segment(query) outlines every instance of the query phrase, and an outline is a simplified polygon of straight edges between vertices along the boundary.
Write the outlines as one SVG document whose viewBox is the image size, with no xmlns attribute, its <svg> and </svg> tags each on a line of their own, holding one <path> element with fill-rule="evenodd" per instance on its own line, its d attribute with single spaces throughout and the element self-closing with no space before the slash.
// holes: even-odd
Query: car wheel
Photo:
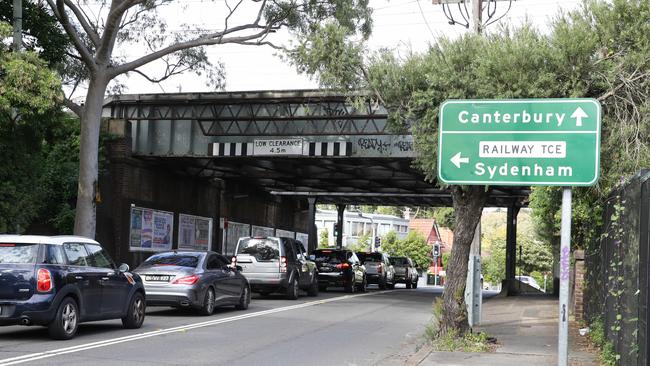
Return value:
<svg viewBox="0 0 650 366">
<path fill-rule="evenodd" d="M 391 284 L 387 284 L 387 289 L 390 289 L 391 290 L 395 288 L 395 284 L 393 283 L 389 283 Z"/>
<path fill-rule="evenodd" d="M 286 294 L 287 298 L 291 300 L 295 300 L 298 299 L 299 284 L 297 279 L 295 275 L 293 277 L 287 288 L 287 290 Z"/>
<path fill-rule="evenodd" d="M 411 289 L 412 287 L 411 279 L 410 279 L 406 281 L 406 287 L 407 289 Z"/>
<path fill-rule="evenodd" d="M 413 289 L 417 289 L 418 284 L 417 281 L 418 283 L 417 279 L 412 283 L 412 287 Z"/>
<path fill-rule="evenodd" d="M 212 315 L 214 311 L 216 298 L 214 290 L 210 287 L 209 287 L 205 294 L 203 304 L 200 310 L 201 315 L 206 315 L 204 316 Z"/>
<path fill-rule="evenodd" d="M 249 303 L 250 305 L 251 296 L 249 288 L 246 286 L 244 286 L 243 291 L 238 304 L 234 307 L 239 310 L 244 310 L 248 309 Z"/>
<path fill-rule="evenodd" d="M 313 297 L 318 296 L 319 288 L 318 281 L 318 277 L 317 273 L 314 273 L 313 277 L 312 282 L 308 290 L 308 295 Z"/>
<path fill-rule="evenodd" d="M 378 285 L 380 290 L 382 290 L 386 289 L 387 281 L 386 277 L 382 277 L 379 281 Z"/>
<path fill-rule="evenodd" d="M 66 340 L 71 339 L 75 335 L 78 328 L 79 313 L 77 304 L 75 300 L 69 297 L 62 299 L 53 321 L 49 324 L 48 328 L 51 338 L 59 340 Z"/>
<path fill-rule="evenodd" d="M 143 323 L 145 317 L 146 309 L 146 305 L 144 295 L 140 292 L 135 292 L 131 299 L 126 316 L 121 319 L 124 328 L 129 329 L 137 329 L 141 327 Z"/>
<path fill-rule="evenodd" d="M 319 291 L 322 292 L 326 292 L 327 290 L 327 286 L 323 285 L 319 285 Z"/>
</svg>

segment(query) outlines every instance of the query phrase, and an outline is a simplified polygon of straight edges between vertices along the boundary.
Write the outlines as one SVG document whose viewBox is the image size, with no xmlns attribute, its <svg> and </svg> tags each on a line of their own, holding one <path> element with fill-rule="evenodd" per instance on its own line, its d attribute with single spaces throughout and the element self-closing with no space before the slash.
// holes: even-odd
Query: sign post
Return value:
<svg viewBox="0 0 650 366">
<path fill-rule="evenodd" d="M 568 365 L 568 305 L 570 261 L 571 213 L 571 186 L 592 186 L 599 178 L 600 152 L 601 106 L 595 99 L 521 99 L 517 100 L 451 100 L 441 104 L 439 121 L 438 176 L 442 183 L 464 185 L 563 186 L 561 239 L 558 365 L 564 366 Z"/>
</svg>

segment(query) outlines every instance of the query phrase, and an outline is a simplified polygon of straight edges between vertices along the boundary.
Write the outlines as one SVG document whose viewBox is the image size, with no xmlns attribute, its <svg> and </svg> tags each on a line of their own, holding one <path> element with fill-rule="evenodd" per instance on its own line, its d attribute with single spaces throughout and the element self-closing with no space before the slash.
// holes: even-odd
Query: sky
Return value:
<svg viewBox="0 0 650 366">
<path fill-rule="evenodd" d="M 373 33 L 368 42 L 369 49 L 389 48 L 400 54 L 425 51 L 430 44 L 441 37 L 453 38 L 471 30 L 458 25 L 449 25 L 440 5 L 433 5 L 431 0 L 370 0 L 370 6 L 374 9 L 373 18 L 374 24 Z M 225 91 L 305 89 L 318 88 L 317 82 L 305 75 L 299 75 L 293 67 L 283 62 L 277 55 L 277 51 L 269 47 L 230 45 L 219 45 L 208 48 L 208 54 L 211 61 L 224 63 L 226 74 Z M 502 21 L 512 25 L 520 25 L 527 20 L 543 32 L 548 29 L 547 25 L 559 12 L 572 10 L 580 6 L 582 0 L 517 0 L 512 2 L 511 10 Z M 125 93 L 200 92 L 215 91 L 205 85 L 204 79 L 193 74 L 187 74 L 170 79 L 160 84 L 153 84 L 136 75 L 121 78 L 120 82 L 126 85 Z M 179 28 L 190 19 L 194 23 L 209 29 L 223 22 L 215 17 L 215 2 L 199 0 L 184 0 L 184 6 L 162 9 L 161 14 L 168 21 L 170 29 Z M 236 24 L 238 19 L 249 20 L 255 13 L 254 3 L 248 2 L 250 7 L 242 6 L 231 20 L 231 24 Z M 144 70 L 154 75 L 162 69 L 160 63 L 147 65 Z M 289 40 L 288 34 L 276 34 L 276 41 L 286 44 Z M 498 2 L 497 15 L 507 8 L 509 0 Z M 132 49 L 119 50 L 124 56 L 132 56 L 138 50 Z M 217 7 L 220 2 L 223 12 L 225 0 L 217 0 Z M 455 16 L 460 16 L 456 8 Z"/>
</svg>

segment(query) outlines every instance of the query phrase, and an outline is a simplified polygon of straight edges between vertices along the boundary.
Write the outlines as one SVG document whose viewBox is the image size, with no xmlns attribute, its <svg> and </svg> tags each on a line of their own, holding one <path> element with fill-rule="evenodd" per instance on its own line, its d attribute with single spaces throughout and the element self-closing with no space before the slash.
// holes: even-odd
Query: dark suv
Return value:
<svg viewBox="0 0 650 366">
<path fill-rule="evenodd" d="M 81 237 L 69 236 L 48 237 L 41 236 L 0 235 L 0 325 L 48 325 L 50 336 L 55 339 L 70 339 L 75 335 L 80 322 L 121 318 L 124 328 L 141 328 L 145 315 L 145 293 L 140 276 L 128 272 L 128 265 L 123 265 L 118 269 L 108 255 L 96 241 Z"/>
<path fill-rule="evenodd" d="M 349 250 L 323 249 L 314 250 L 313 258 L 318 269 L 318 282 L 321 291 L 325 291 L 328 286 L 343 286 L 346 292 L 366 291 L 367 287 L 367 280 L 365 268 L 355 253 Z"/>
<path fill-rule="evenodd" d="M 306 290 L 309 296 L 318 296 L 318 276 L 315 263 L 307 258 L 302 243 L 294 239 L 285 237 L 241 237 L 238 241 L 232 264 L 240 266 L 241 271 L 248 280 L 252 291 L 265 296 L 273 292 L 284 292 L 288 299 L 294 300 L 298 298 L 300 289 Z"/>
</svg>

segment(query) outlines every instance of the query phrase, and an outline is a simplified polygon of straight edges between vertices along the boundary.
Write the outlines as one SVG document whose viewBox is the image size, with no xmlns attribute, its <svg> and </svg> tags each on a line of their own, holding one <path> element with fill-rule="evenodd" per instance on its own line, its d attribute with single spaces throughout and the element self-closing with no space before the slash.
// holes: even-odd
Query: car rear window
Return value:
<svg viewBox="0 0 650 366">
<path fill-rule="evenodd" d="M 390 258 L 390 262 L 392 265 L 403 266 L 408 266 L 408 262 L 406 258 Z"/>
<path fill-rule="evenodd" d="M 144 263 L 145 265 L 158 266 L 176 266 L 192 268 L 196 268 L 199 262 L 200 254 L 185 254 L 167 253 L 155 255 L 147 259 Z"/>
<path fill-rule="evenodd" d="M 340 264 L 346 261 L 346 252 L 341 251 L 325 250 L 317 250 L 314 252 L 315 258 L 315 262 L 320 263 Z"/>
<path fill-rule="evenodd" d="M 35 263 L 38 251 L 38 244 L 9 243 L 0 243 L 0 263 L 5 264 L 26 264 Z"/>
<path fill-rule="evenodd" d="M 382 254 L 380 253 L 357 253 L 357 255 L 359 259 L 362 263 L 369 262 L 382 262 Z"/>
<path fill-rule="evenodd" d="M 280 255 L 279 250 L 279 244 L 277 240 L 266 238 L 246 238 L 240 240 L 236 254 L 247 254 L 256 258 L 257 261 L 269 261 L 278 259 Z"/>
</svg>

